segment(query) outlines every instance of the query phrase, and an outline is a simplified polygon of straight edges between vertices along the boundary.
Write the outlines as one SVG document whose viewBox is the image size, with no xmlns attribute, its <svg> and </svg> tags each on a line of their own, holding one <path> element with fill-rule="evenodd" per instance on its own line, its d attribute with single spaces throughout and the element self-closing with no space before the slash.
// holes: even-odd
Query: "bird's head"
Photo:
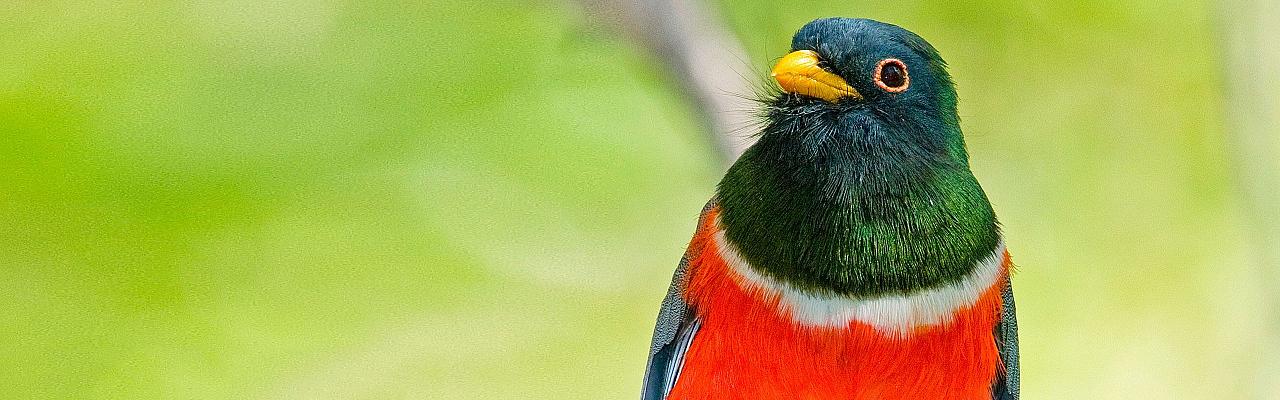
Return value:
<svg viewBox="0 0 1280 400">
<path fill-rule="evenodd" d="M 777 130 L 796 130 L 799 122 L 820 136 L 807 139 L 829 140 L 829 145 L 851 145 L 863 148 L 862 156 L 876 157 L 879 149 L 910 153 L 913 162 L 967 163 L 962 136 L 958 127 L 955 90 L 944 60 L 929 43 L 915 34 L 897 26 L 866 19 L 826 18 L 813 21 L 801 28 L 792 39 L 791 52 L 778 61 L 771 74 L 782 90 L 769 101 L 769 118 Z"/>
</svg>

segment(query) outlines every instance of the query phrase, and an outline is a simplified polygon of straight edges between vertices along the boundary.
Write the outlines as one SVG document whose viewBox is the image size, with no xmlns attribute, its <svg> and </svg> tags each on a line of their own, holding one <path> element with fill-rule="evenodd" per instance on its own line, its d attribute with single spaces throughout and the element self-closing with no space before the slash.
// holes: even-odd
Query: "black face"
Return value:
<svg viewBox="0 0 1280 400">
<path fill-rule="evenodd" d="M 807 50 L 816 52 L 824 69 L 841 77 L 861 94 L 861 98 L 847 97 L 834 102 L 805 96 L 783 93 L 770 102 L 770 122 L 779 130 L 807 129 L 820 134 L 799 138 L 810 155 L 827 154 L 840 147 L 851 146 L 863 148 L 853 156 L 873 165 L 919 168 L 943 164 L 958 164 L 967 168 L 967 158 L 956 112 L 956 93 L 944 62 L 936 50 L 922 38 L 897 26 L 864 19 L 826 18 L 813 21 L 801 28 L 792 39 L 792 51 Z"/>
<path fill-rule="evenodd" d="M 955 92 L 944 62 L 934 48 L 917 35 L 897 26 L 865 19 L 827 18 L 813 21 L 799 30 L 792 39 L 792 51 L 809 50 L 817 52 L 830 72 L 840 76 L 864 96 L 864 101 L 880 108 L 912 108 L 923 111 L 954 110 Z"/>
</svg>

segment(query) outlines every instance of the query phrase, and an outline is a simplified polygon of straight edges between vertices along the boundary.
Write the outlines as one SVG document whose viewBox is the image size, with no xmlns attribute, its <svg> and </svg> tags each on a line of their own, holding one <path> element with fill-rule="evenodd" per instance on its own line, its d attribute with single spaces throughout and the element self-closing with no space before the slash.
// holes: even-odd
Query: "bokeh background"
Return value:
<svg viewBox="0 0 1280 400">
<path fill-rule="evenodd" d="M 488 1 L 484 2 L 224 1 L 19 1 L 0 4 L 0 379 L 0 398 L 260 399 L 636 399 L 656 310 L 700 210 L 726 166 L 692 96 L 666 60 L 596 13 L 609 2 Z M 1211 2 L 1019 1 L 724 1 L 703 6 L 744 48 L 752 81 L 787 49 L 791 33 L 813 17 L 866 16 L 904 26 L 930 40 L 950 62 L 961 96 L 961 113 L 974 168 L 1001 218 L 1017 263 L 1025 399 L 1203 399 L 1278 398 L 1275 357 L 1277 197 L 1276 69 L 1273 30 L 1249 24 L 1277 9 L 1266 1 Z"/>
</svg>

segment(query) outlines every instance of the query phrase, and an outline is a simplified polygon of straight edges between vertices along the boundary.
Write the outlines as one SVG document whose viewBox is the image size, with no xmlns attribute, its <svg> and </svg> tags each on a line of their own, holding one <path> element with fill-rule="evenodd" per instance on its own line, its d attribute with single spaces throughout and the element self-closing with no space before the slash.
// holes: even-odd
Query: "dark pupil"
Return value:
<svg viewBox="0 0 1280 400">
<path fill-rule="evenodd" d="M 898 64 L 893 62 L 883 65 L 880 76 L 881 80 L 887 87 L 894 88 L 901 87 L 904 83 L 904 76 L 902 67 Z"/>
</svg>

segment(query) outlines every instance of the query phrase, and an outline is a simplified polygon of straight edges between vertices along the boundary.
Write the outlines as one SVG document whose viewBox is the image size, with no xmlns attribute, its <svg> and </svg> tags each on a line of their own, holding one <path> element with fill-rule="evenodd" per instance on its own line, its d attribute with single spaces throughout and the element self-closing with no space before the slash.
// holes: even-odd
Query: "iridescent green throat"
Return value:
<svg viewBox="0 0 1280 400">
<path fill-rule="evenodd" d="M 720 219 L 727 237 L 751 265 L 763 273 L 808 291 L 864 297 L 906 293 L 956 282 L 992 254 L 1001 237 L 991 205 L 969 169 L 962 141 L 940 140 L 933 146 L 910 137 L 921 133 L 895 131 L 878 123 L 874 113 L 816 105 L 788 107 L 790 117 L 774 118 L 758 142 L 733 165 L 719 186 Z M 954 132 L 930 132 L 930 137 L 960 138 L 958 126 L 937 126 Z M 814 121 L 826 121 L 828 125 L 815 125 Z"/>
</svg>

